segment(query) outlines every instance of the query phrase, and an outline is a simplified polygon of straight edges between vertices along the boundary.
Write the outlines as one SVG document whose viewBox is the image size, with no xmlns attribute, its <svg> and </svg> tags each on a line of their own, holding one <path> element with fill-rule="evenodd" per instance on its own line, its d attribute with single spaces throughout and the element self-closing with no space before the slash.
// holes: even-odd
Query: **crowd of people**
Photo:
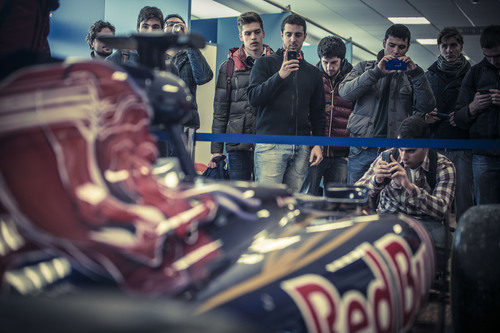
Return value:
<svg viewBox="0 0 500 333">
<path fill-rule="evenodd" d="M 219 66 L 213 108 L 212 133 L 381 138 L 497 139 L 500 133 L 500 26 L 492 25 L 483 30 L 479 43 L 485 58 L 472 67 L 462 53 L 464 40 L 457 28 L 445 27 L 437 37 L 440 57 L 425 71 L 408 56 L 412 32 L 405 25 L 395 24 L 388 28 L 382 41 L 382 49 L 374 60 L 362 61 L 353 66 L 346 58 L 346 48 L 342 39 L 332 36 L 324 37 L 317 46 L 318 61 L 314 66 L 305 60 L 301 49 L 307 36 L 306 20 L 294 13 L 286 17 L 281 24 L 282 46 L 275 51 L 265 43 L 264 21 L 256 12 L 247 12 L 239 16 L 236 22 L 242 44 L 229 49 L 228 58 Z M 264 184 L 283 183 L 293 190 L 322 196 L 322 186 L 331 183 L 365 185 L 376 200 L 379 213 L 400 212 L 427 220 L 441 220 L 452 209 L 458 218 L 473 204 L 499 203 L 500 151 L 454 149 L 342 147 L 212 142 L 209 167 L 214 168 L 219 157 L 227 153 L 229 177 L 233 180 L 254 180 Z M 200 51 L 188 48 L 166 52 L 172 71 L 185 81 L 192 94 L 196 97 L 196 87 L 212 80 L 213 73 Z M 90 28 L 87 38 L 92 57 L 105 59 L 118 64 L 139 62 L 137 51 L 113 50 L 95 38 L 102 35 L 113 35 L 116 29 L 110 22 L 98 21 Z M 165 17 L 159 8 L 146 6 L 140 11 L 137 21 L 137 32 L 142 33 L 161 31 L 185 34 L 189 32 L 184 19 L 175 13 Z M 196 129 L 201 125 L 194 97 L 191 116 L 185 118 L 184 126 Z"/>
</svg>

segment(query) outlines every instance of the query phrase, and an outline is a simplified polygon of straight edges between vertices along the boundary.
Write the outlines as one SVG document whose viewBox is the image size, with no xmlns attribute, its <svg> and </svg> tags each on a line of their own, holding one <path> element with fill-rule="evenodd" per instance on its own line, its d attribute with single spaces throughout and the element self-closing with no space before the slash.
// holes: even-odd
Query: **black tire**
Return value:
<svg viewBox="0 0 500 333">
<path fill-rule="evenodd" d="M 452 252 L 451 277 L 451 302 L 453 322 L 455 332 L 489 332 L 496 331 L 500 317 L 500 204 L 471 207 L 460 219 L 455 233 Z"/>
</svg>

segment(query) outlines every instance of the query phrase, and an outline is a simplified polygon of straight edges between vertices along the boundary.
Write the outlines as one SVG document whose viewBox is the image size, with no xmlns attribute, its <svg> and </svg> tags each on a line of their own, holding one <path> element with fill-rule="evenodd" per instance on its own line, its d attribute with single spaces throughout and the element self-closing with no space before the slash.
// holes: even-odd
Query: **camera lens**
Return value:
<svg viewBox="0 0 500 333">
<path fill-rule="evenodd" d="M 183 29 L 182 25 L 179 24 L 175 24 L 172 29 L 172 33 L 176 33 L 177 34 L 182 32 L 183 30 Z"/>
</svg>

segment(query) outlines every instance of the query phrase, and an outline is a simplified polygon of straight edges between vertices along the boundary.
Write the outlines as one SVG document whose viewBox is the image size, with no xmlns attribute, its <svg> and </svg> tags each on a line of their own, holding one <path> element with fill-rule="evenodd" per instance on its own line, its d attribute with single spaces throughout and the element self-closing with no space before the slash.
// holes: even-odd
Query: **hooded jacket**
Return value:
<svg viewBox="0 0 500 333">
<path fill-rule="evenodd" d="M 339 96 L 338 90 L 340 82 L 346 77 L 353 67 L 348 61 L 344 59 L 339 72 L 333 81 L 324 71 L 320 61 L 316 66 L 323 73 L 323 82 L 325 101 L 325 136 L 332 137 L 349 137 L 349 134 L 346 128 L 349 117 L 353 109 L 353 103 L 345 100 Z M 323 156 L 325 157 L 342 156 L 347 157 L 349 151 L 349 147 L 343 147 L 325 146 L 323 149 Z"/>
<path fill-rule="evenodd" d="M 397 130 L 402 121 L 412 114 L 424 114 L 432 111 L 435 105 L 435 100 L 434 96 L 424 72 L 419 66 L 410 71 L 386 75 L 378 68 L 377 64 L 383 56 L 383 51 L 380 51 L 377 60 L 359 62 L 339 86 L 339 95 L 347 101 L 356 102 L 355 106 L 349 118 L 347 129 L 353 137 L 372 137 L 374 132 L 374 126 L 383 90 L 387 80 L 391 79 L 389 91 L 387 138 L 395 138 Z"/>
<path fill-rule="evenodd" d="M 212 133 L 249 134 L 255 134 L 255 108 L 250 105 L 248 101 L 247 90 L 249 84 L 250 74 L 254 62 L 247 60 L 244 45 L 229 49 L 229 57 L 220 65 L 217 81 L 214 102 L 214 112 L 212 128 Z M 226 143 L 226 151 L 253 150 L 254 145 L 246 143 Z M 230 96 L 228 101 L 227 68 L 230 57 L 234 66 L 231 78 L 231 85 Z M 211 153 L 223 153 L 224 143 L 216 142 L 212 142 L 211 147 Z M 275 52 L 267 45 L 264 45 L 264 51 L 266 56 Z"/>
<path fill-rule="evenodd" d="M 283 61 L 283 49 L 279 49 L 276 53 L 269 56 L 258 58 L 250 74 L 250 83 L 248 89 L 248 96 L 250 104 L 256 108 L 256 134 L 289 135 L 309 136 L 311 132 L 316 136 L 323 136 L 325 123 L 324 108 L 325 104 L 322 77 L 321 72 L 314 66 L 304 61 L 302 51 L 299 57 L 299 70 L 283 79 L 278 75 Z"/>
</svg>

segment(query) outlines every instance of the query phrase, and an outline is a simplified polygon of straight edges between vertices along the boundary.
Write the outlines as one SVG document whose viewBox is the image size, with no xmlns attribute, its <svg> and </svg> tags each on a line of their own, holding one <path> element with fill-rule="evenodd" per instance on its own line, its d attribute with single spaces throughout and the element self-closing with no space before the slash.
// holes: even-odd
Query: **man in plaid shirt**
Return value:
<svg viewBox="0 0 500 333">
<path fill-rule="evenodd" d="M 391 150 L 384 152 L 378 156 L 369 169 L 355 185 L 366 186 L 369 190 L 369 196 L 374 197 L 379 196 L 379 201 L 377 209 L 377 213 L 402 213 L 419 219 L 430 233 L 437 247 L 444 246 L 445 232 L 442 222 L 454 198 L 456 178 L 455 168 L 452 162 L 443 155 L 437 153 L 435 173 L 435 186 L 431 189 L 426 174 L 431 168 L 428 148 L 399 148 L 399 157 L 395 158 L 390 154 L 390 163 L 383 160 L 384 153 L 389 154 Z M 398 131 L 398 138 L 426 138 L 430 136 L 429 127 L 420 116 L 411 116 L 402 122 Z"/>
</svg>

